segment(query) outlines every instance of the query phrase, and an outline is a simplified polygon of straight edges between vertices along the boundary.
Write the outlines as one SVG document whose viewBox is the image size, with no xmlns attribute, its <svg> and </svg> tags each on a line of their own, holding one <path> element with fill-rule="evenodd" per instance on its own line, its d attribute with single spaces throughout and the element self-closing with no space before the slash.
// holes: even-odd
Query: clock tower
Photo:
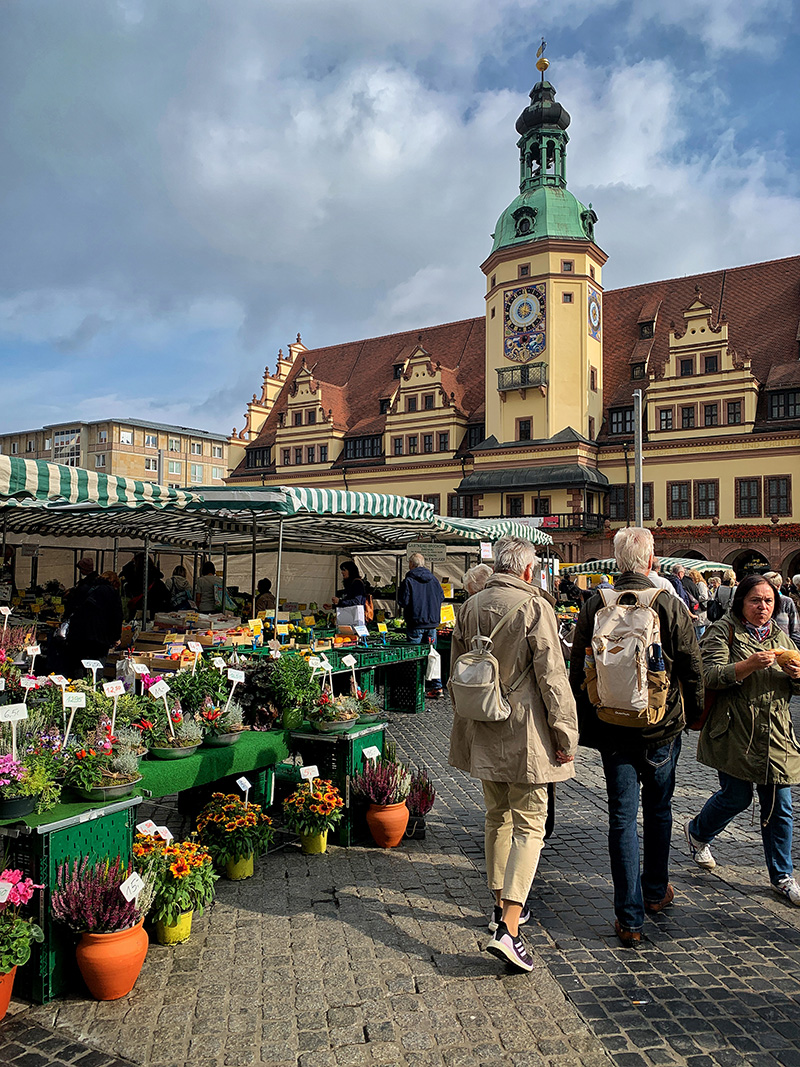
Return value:
<svg viewBox="0 0 800 1067">
<path fill-rule="evenodd" d="M 536 63 L 542 77 L 530 93 L 531 104 L 519 115 L 520 192 L 496 222 L 492 252 L 481 268 L 486 276 L 486 437 L 494 437 L 499 444 L 551 438 L 568 427 L 591 440 L 599 433 L 602 416 L 602 268 L 608 256 L 594 243 L 595 212 L 582 204 L 567 190 L 566 155 L 570 115 L 555 99 L 555 89 L 544 77 L 549 64 L 542 56 Z"/>
</svg>

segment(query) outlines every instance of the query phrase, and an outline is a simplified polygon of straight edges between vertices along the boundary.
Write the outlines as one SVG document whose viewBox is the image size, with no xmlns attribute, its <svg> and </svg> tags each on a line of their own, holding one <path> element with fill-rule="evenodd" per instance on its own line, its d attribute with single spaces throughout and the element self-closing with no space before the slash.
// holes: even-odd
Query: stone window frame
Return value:
<svg viewBox="0 0 800 1067">
<path fill-rule="evenodd" d="M 422 409 L 427 411 L 435 409 L 435 393 L 427 393 L 422 395 L 423 405 Z"/>
<path fill-rule="evenodd" d="M 530 441 L 533 439 L 533 420 L 530 416 L 525 418 L 517 418 L 515 421 L 515 440 L 519 442 Z M 523 426 L 524 422 L 528 424 L 528 437 L 522 437 Z"/>
<path fill-rule="evenodd" d="M 418 409 L 418 399 L 416 395 L 406 397 L 406 402 L 405 409 L 406 413 L 416 413 Z"/>
<path fill-rule="evenodd" d="M 591 391 L 596 393 L 598 390 L 598 377 L 597 368 L 590 364 L 589 371 L 589 387 Z"/>
<path fill-rule="evenodd" d="M 419 435 L 417 434 L 406 435 L 406 454 L 410 456 L 419 454 L 418 450 L 419 440 Z"/>
<path fill-rule="evenodd" d="M 449 445 L 449 431 L 439 431 L 437 434 L 438 452 L 446 452 L 450 450 Z"/>
<path fill-rule="evenodd" d="M 719 408 L 720 406 L 718 400 L 713 402 L 703 403 L 703 428 L 714 428 L 720 426 L 720 413 Z M 713 413 L 710 417 L 716 421 L 709 421 L 709 410 L 714 409 Z"/>
<path fill-rule="evenodd" d="M 656 428 L 657 431 L 671 431 L 675 429 L 675 405 L 656 408 L 656 413 L 658 421 Z M 666 420 L 669 425 L 664 425 Z"/>
<path fill-rule="evenodd" d="M 719 353 L 712 353 L 710 354 L 704 355 L 703 360 L 704 374 L 714 374 L 719 373 Z M 713 369 L 709 369 L 709 361 L 713 360 L 715 365 L 714 365 Z"/>
<path fill-rule="evenodd" d="M 432 433 L 422 435 L 422 442 L 423 446 L 422 450 L 423 454 L 433 454 L 434 450 L 434 434 Z"/>
<path fill-rule="evenodd" d="M 735 518 L 757 518 L 762 516 L 763 512 L 762 508 L 763 498 L 763 480 L 761 476 L 752 476 L 748 477 L 736 477 L 734 480 L 734 492 Z M 742 499 L 741 494 L 741 487 L 745 483 L 757 483 L 756 510 L 743 513 L 741 506 Z"/>
<path fill-rule="evenodd" d="M 294 465 L 303 465 L 302 445 L 294 448 Z"/>
<path fill-rule="evenodd" d="M 291 465 L 291 448 L 284 448 L 282 451 L 282 461 L 284 466 Z"/>
<path fill-rule="evenodd" d="M 770 516 L 775 515 L 783 517 L 792 515 L 792 476 L 789 474 L 773 475 L 764 476 L 763 499 L 765 513 Z M 787 483 L 787 491 L 786 496 L 787 502 L 785 510 L 773 509 L 770 505 L 770 483 L 785 480 Z"/>
<path fill-rule="evenodd" d="M 694 355 L 690 357 L 679 357 L 677 369 L 678 373 L 677 376 L 681 378 L 695 376 L 695 360 Z M 692 370 L 686 370 L 685 368 L 690 365 Z"/>
<path fill-rule="evenodd" d="M 525 513 L 525 494 L 510 494 L 505 496 L 505 511 L 506 517 L 512 518 L 517 517 L 524 517 Z"/>
<path fill-rule="evenodd" d="M 669 521 L 680 521 L 692 518 L 692 484 L 690 480 L 675 480 L 666 482 L 667 513 Z M 673 496 L 672 489 L 679 487 L 685 487 L 686 494 L 684 500 L 673 500 Z M 675 504 L 681 505 L 685 503 L 688 514 L 675 514 L 673 506 Z"/>
<path fill-rule="evenodd" d="M 697 404 L 695 404 L 681 405 L 681 429 L 695 429 L 697 426 Z M 686 417 L 690 412 L 691 416 L 691 424 L 687 424 Z"/>
<path fill-rule="evenodd" d="M 726 425 L 742 425 L 744 421 L 745 406 L 744 397 L 736 397 L 725 401 L 725 411 Z M 730 406 L 733 404 L 739 404 L 739 421 L 731 421 L 729 417 L 730 411 Z"/>
<path fill-rule="evenodd" d="M 570 291 L 564 290 L 562 293 L 562 303 L 566 304 L 570 304 L 574 303 L 574 294 Z"/>
<path fill-rule="evenodd" d="M 392 454 L 395 456 L 401 456 L 405 454 L 404 438 L 402 436 L 398 437 L 393 437 L 392 442 Z"/>
<path fill-rule="evenodd" d="M 568 259 L 562 259 L 560 269 L 561 273 L 568 274 L 575 274 L 575 261 Z"/>
<path fill-rule="evenodd" d="M 328 444 L 320 444 L 319 447 L 319 463 L 328 463 Z"/>
<path fill-rule="evenodd" d="M 714 517 L 719 517 L 720 496 L 719 489 L 720 483 L 718 478 L 716 479 L 698 479 L 693 481 L 694 511 L 694 517 L 700 519 L 710 519 Z M 700 486 L 714 486 L 714 507 L 712 511 L 703 511 L 700 498 Z M 705 504 L 709 502 L 706 499 Z"/>
</svg>

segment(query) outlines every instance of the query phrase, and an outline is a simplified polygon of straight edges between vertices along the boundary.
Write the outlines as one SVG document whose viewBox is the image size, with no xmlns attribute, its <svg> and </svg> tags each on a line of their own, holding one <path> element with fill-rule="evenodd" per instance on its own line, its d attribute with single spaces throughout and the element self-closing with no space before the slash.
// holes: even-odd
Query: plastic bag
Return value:
<svg viewBox="0 0 800 1067">
<path fill-rule="evenodd" d="M 441 678 L 441 656 L 435 648 L 431 646 L 428 656 L 425 678 L 426 681 L 437 680 Z"/>
</svg>

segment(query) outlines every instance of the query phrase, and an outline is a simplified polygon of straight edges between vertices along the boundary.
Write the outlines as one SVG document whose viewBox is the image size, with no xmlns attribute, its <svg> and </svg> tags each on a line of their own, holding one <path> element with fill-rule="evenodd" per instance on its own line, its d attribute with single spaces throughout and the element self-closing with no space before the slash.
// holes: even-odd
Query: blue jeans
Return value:
<svg viewBox="0 0 800 1067">
<path fill-rule="evenodd" d="M 671 803 L 675 785 L 675 771 L 681 747 L 681 739 L 679 735 L 668 742 L 655 748 L 635 750 L 603 751 L 602 755 L 608 798 L 609 824 L 608 841 L 614 892 L 614 911 L 621 925 L 630 930 L 641 930 L 645 918 L 644 901 L 660 902 L 667 893 L 672 816 Z M 640 875 L 639 842 L 637 824 L 640 789 L 643 815 L 643 858 Z"/>
<path fill-rule="evenodd" d="M 775 885 L 782 877 L 793 874 L 792 849 L 793 824 L 791 786 L 756 785 L 761 811 L 761 831 L 766 864 L 771 882 Z M 689 831 L 696 840 L 708 844 L 739 814 L 749 808 L 753 795 L 753 784 L 719 771 L 719 779 L 721 788 L 710 797 L 697 817 L 689 823 Z"/>
<path fill-rule="evenodd" d="M 409 627 L 407 630 L 407 637 L 409 642 L 417 645 L 428 644 L 436 647 L 437 630 L 435 627 L 431 628 Z M 426 681 L 426 689 L 438 691 L 442 690 L 442 683 L 440 678 L 435 679 L 430 679 Z"/>
</svg>

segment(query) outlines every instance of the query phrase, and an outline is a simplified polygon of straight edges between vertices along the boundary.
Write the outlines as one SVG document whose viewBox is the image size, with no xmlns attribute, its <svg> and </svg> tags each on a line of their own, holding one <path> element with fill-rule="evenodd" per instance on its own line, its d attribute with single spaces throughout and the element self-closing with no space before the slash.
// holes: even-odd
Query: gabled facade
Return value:
<svg viewBox="0 0 800 1067">
<path fill-rule="evenodd" d="M 800 571 L 800 539 L 793 498 L 800 472 L 800 256 L 604 292 L 602 273 L 607 257 L 595 239 L 596 212 L 576 199 L 566 185 L 569 116 L 545 77 L 546 61 L 539 60 L 541 75 L 517 124 L 520 171 L 519 194 L 498 219 L 489 256 L 480 267 L 486 278 L 485 313 L 478 318 L 309 351 L 298 336 L 247 408 L 245 428 L 230 439 L 234 485 L 291 483 L 396 493 L 425 499 L 450 516 L 524 516 L 549 529 L 564 563 L 608 556 L 609 536 L 633 517 L 633 392 L 643 390 L 644 513 L 662 555 L 700 555 L 739 567 L 770 565 L 791 574 Z"/>
</svg>

